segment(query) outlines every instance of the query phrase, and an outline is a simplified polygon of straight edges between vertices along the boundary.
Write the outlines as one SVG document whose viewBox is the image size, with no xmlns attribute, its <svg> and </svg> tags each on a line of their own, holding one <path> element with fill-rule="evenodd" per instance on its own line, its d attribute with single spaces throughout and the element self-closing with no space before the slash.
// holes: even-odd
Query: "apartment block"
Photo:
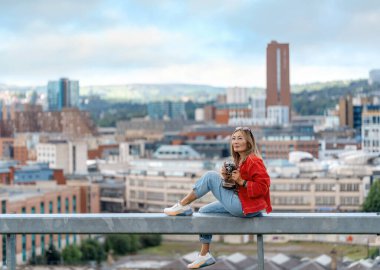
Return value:
<svg viewBox="0 0 380 270">
<path fill-rule="evenodd" d="M 2 207 L 2 213 L 16 214 L 35 214 L 39 213 L 43 214 L 66 213 L 80 213 L 79 204 L 82 198 L 78 188 L 74 187 L 60 186 L 45 186 L 39 185 L 37 186 L 14 186 L 2 187 L 0 190 L 0 195 Z M 26 264 L 30 258 L 44 253 L 50 244 L 54 244 L 59 250 L 68 245 L 81 241 L 77 235 L 61 234 L 55 235 L 51 234 L 45 235 L 16 235 L 16 260 L 17 264 Z M 0 245 L 0 252 L 2 264 L 4 265 L 5 259 L 5 236 L 2 236 L 3 245 Z"/>
<path fill-rule="evenodd" d="M 162 209 L 177 202 L 186 195 L 201 175 L 191 172 L 182 172 L 178 171 L 174 172 L 160 171 L 131 170 L 129 174 L 126 178 L 127 209 L 147 212 L 162 212 Z M 211 193 L 194 202 L 193 206 L 198 209 L 202 206 L 215 200 Z"/>
<path fill-rule="evenodd" d="M 341 178 L 339 177 L 304 178 L 300 177 L 295 179 L 289 178 L 271 178 L 271 200 L 274 211 L 279 212 L 332 212 L 343 211 L 351 212 L 360 211 L 362 203 L 364 202 L 366 191 L 366 187 L 369 183 L 369 176 L 366 181 L 363 178 L 355 177 L 350 178 L 346 177 Z"/>
<path fill-rule="evenodd" d="M 375 106 L 371 109 L 364 109 L 362 116 L 362 149 L 367 152 L 380 153 L 380 106 Z"/>
</svg>

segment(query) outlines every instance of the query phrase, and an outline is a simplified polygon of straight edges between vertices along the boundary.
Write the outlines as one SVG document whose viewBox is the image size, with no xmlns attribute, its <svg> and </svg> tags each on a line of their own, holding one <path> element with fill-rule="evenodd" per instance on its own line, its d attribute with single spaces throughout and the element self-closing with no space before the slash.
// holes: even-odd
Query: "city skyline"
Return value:
<svg viewBox="0 0 380 270">
<path fill-rule="evenodd" d="M 80 80 L 81 85 L 118 84 L 163 84 L 170 83 L 201 84 L 226 87 L 234 86 L 251 87 L 266 87 L 266 47 L 272 40 L 290 44 L 290 85 L 337 80 L 367 79 L 369 70 L 377 68 L 380 58 L 377 49 L 380 39 L 376 34 L 380 27 L 380 6 L 377 1 L 302 1 L 298 0 L 284 1 L 156 1 L 68 1 L 55 3 L 44 0 L 15 2 L 4 0 L 0 2 L 0 37 L 2 41 L 0 47 L 0 75 L 0 83 L 16 85 L 46 85 L 48 80 L 64 77 Z"/>
</svg>

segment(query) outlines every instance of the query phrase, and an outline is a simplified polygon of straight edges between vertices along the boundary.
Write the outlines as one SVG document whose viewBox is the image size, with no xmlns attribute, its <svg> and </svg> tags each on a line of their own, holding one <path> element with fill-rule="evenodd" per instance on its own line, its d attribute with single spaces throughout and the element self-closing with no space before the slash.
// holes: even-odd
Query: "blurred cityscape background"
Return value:
<svg viewBox="0 0 380 270">
<path fill-rule="evenodd" d="M 2 213 L 103 213 L 160 212 L 183 197 L 202 174 L 209 170 L 217 170 L 229 156 L 230 133 L 238 126 L 247 126 L 252 129 L 271 178 L 271 196 L 274 212 L 379 212 L 380 186 L 380 65 L 379 43 L 380 5 L 375 1 L 183 1 L 72 1 L 56 2 L 0 1 L 0 119 L 0 196 Z M 88 235 L 17 235 L 17 264 L 23 269 L 65 267 L 69 269 L 183 269 L 196 256 L 197 236 L 118 235 L 114 236 Z M 266 269 L 380 269 L 380 238 L 375 235 L 266 235 Z M 255 269 L 254 236 L 215 236 L 215 252 L 219 259 L 213 269 Z M 195 210 L 214 199 L 211 194 L 194 203 Z M 3 235 L 0 256 L 5 263 L 5 237 Z"/>
</svg>

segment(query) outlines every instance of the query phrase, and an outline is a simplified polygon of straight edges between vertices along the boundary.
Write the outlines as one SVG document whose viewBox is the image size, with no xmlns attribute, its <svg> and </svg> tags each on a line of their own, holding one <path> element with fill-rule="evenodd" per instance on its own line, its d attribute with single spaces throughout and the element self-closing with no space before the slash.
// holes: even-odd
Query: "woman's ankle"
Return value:
<svg viewBox="0 0 380 270">
<path fill-rule="evenodd" d="M 179 203 L 183 206 L 190 204 L 192 202 L 197 199 L 196 195 L 194 191 L 192 191 L 184 197 Z"/>
<path fill-rule="evenodd" d="M 201 256 L 205 256 L 210 252 L 208 251 L 203 251 L 202 253 L 202 251 L 198 254 Z"/>
<path fill-rule="evenodd" d="M 202 256 L 208 255 L 206 254 L 209 253 L 210 245 L 208 244 L 202 244 L 202 246 L 199 254 Z"/>
<path fill-rule="evenodd" d="M 180 203 L 179 204 L 182 206 L 185 206 L 189 203 L 187 203 L 182 200 L 178 202 Z"/>
</svg>

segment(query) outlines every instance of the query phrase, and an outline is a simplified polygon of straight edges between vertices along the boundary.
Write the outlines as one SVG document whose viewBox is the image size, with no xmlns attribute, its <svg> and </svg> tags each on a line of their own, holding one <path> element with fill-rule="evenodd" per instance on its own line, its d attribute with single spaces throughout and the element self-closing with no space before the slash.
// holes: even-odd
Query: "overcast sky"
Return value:
<svg viewBox="0 0 380 270">
<path fill-rule="evenodd" d="M 190 1 L 182 0 L 137 0 L 133 1 L 123 0 L 106 1 L 98 0 L 0 0 L 0 83 L 19 85 L 45 85 L 47 81 L 65 77 L 80 80 L 81 85 L 139 83 L 176 83 L 207 84 L 217 86 L 253 86 L 266 87 L 266 46 L 272 40 L 290 45 L 291 84 L 350 79 L 367 78 L 370 69 L 380 68 L 380 1 L 374 0 L 197 0 Z"/>
</svg>

